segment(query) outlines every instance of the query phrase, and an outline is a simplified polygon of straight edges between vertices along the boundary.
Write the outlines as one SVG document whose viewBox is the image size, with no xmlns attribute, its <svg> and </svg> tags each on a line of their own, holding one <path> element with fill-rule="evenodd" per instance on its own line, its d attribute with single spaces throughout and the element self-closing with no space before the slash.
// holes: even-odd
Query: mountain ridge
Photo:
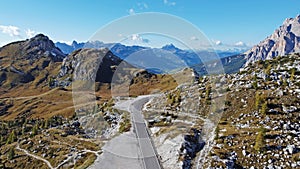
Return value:
<svg viewBox="0 0 300 169">
<path fill-rule="evenodd" d="M 42 85 L 47 79 L 50 72 L 56 72 L 58 63 L 62 61 L 66 56 L 66 55 L 61 52 L 59 48 L 55 47 L 54 43 L 46 35 L 39 34 L 34 37 L 30 39 L 22 41 L 13 42 L 4 46 L 0 49 L 0 74 L 1 78 L 0 83 L 1 86 L 7 89 L 13 88 L 15 86 L 24 85 L 32 82 L 34 86 Z"/>
<path fill-rule="evenodd" d="M 100 41 L 96 41 L 78 42 L 74 40 L 71 44 L 69 44 L 62 42 L 56 42 L 55 45 L 59 48 L 66 54 L 72 53 L 71 52 L 81 48 L 95 48 L 106 47 L 111 49 L 111 51 L 117 55 L 121 53 L 116 50 L 119 49 L 119 50 L 123 48 L 123 52 L 125 48 L 129 51 L 135 48 L 138 49 L 150 49 L 150 47 L 140 46 L 136 45 L 128 46 L 121 43 L 104 43 Z M 212 51 L 216 52 L 220 57 L 227 57 L 229 56 L 243 53 L 246 50 L 235 48 L 237 49 L 223 50 L 218 49 L 210 50 L 212 49 L 204 50 L 199 50 L 201 51 L 195 50 L 195 51 L 199 52 L 208 51 L 206 52 Z M 174 44 L 170 43 L 165 45 L 157 49 L 161 49 L 174 52 L 179 51 L 191 52 L 191 50 L 187 50 L 178 48 Z M 119 57 L 123 59 L 130 55 L 129 54 L 133 53 L 134 52 L 130 52 L 127 54 L 123 55 L 119 55 Z M 134 50 L 135 53 L 138 50 Z"/>
</svg>

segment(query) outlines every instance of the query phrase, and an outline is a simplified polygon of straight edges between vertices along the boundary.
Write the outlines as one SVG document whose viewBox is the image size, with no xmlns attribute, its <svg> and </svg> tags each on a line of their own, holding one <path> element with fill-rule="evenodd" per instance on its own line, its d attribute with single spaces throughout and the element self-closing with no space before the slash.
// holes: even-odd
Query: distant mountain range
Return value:
<svg viewBox="0 0 300 169">
<path fill-rule="evenodd" d="M 131 54 L 140 50 L 147 49 L 149 49 L 149 47 L 137 46 L 136 45 L 132 46 L 128 46 L 118 43 L 104 43 L 100 41 L 98 41 L 78 42 L 74 40 L 71 45 L 69 44 L 61 42 L 57 42 L 55 43 L 56 47 L 60 48 L 65 54 L 69 54 L 78 49 L 85 48 L 99 48 L 103 47 L 108 48 L 114 53 L 119 54 L 120 59 L 121 58 L 125 58 Z M 225 50 L 215 50 L 212 52 L 216 52 L 221 58 L 238 54 L 243 53 L 248 50 L 245 48 L 233 48 L 235 49 Z M 168 44 L 164 46 L 160 49 L 171 51 L 175 53 L 179 53 L 183 54 L 183 53 L 187 54 L 192 52 L 189 50 L 183 50 L 178 48 L 172 44 Z M 211 50 L 206 50 L 209 51 L 213 51 Z"/>
<path fill-rule="evenodd" d="M 54 44 L 59 48 L 66 54 L 72 53 L 74 51 L 78 49 L 85 48 L 103 48 L 101 47 L 109 48 L 112 53 L 113 53 L 122 59 L 124 59 L 132 55 L 137 52 L 141 52 L 143 50 L 155 50 L 157 54 L 158 51 L 163 51 L 168 52 L 177 56 L 182 60 L 189 66 L 190 66 L 201 63 L 199 56 L 200 56 L 202 60 L 202 57 L 212 56 L 213 55 L 222 58 L 239 54 L 245 52 L 245 50 L 235 49 L 237 50 L 229 50 L 231 51 L 226 50 L 222 51 L 222 50 L 211 51 L 213 50 L 201 51 L 197 51 L 185 50 L 178 48 L 172 44 L 168 44 L 164 46 L 161 48 L 154 48 L 139 46 L 128 46 L 118 43 L 104 43 L 99 41 L 87 42 L 83 42 L 79 43 L 75 41 L 73 41 L 71 45 L 64 43 L 58 42 Z"/>
</svg>

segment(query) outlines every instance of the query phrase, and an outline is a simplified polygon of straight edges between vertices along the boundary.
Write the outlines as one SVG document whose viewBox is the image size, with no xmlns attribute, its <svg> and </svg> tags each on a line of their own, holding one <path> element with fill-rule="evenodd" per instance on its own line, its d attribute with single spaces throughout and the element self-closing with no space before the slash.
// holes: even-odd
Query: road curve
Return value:
<svg viewBox="0 0 300 169">
<path fill-rule="evenodd" d="M 142 96 L 144 97 L 139 97 L 137 98 L 130 104 L 129 109 L 132 115 L 132 121 L 134 129 L 135 132 L 139 143 L 140 150 L 141 152 L 143 165 L 145 169 L 162 169 L 162 168 L 159 162 L 157 153 L 156 152 L 146 125 L 142 114 L 142 109 L 145 103 L 149 101 L 150 97 L 148 97 Z"/>
</svg>

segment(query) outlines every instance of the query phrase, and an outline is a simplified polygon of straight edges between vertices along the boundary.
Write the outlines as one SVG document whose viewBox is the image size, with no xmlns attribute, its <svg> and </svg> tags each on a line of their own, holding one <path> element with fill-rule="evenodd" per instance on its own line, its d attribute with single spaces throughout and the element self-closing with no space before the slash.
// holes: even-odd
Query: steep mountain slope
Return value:
<svg viewBox="0 0 300 169">
<path fill-rule="evenodd" d="M 242 69 L 239 73 L 227 76 L 228 84 L 230 90 L 227 95 L 227 101 L 223 116 L 220 121 L 216 130 L 216 135 L 213 147 L 206 164 L 212 168 L 286 168 L 300 168 L 299 153 L 299 134 L 300 92 L 300 69 L 299 65 L 300 61 L 300 54 L 291 54 L 289 55 L 277 57 L 269 60 L 256 62 Z"/>
<path fill-rule="evenodd" d="M 265 61 L 258 61 L 242 69 L 237 73 L 231 74 L 207 76 L 199 79 L 199 83 L 189 84 L 185 84 L 172 91 L 166 92 L 148 103 L 144 113 L 144 117 L 148 122 L 154 143 L 161 158 L 163 168 L 182 169 L 205 168 L 217 169 L 224 168 L 230 169 L 241 168 L 300 168 L 300 125 L 299 121 L 300 117 L 300 54 L 292 54 Z M 204 140 L 206 149 L 201 149 Z M 212 121 L 216 125 L 204 125 L 207 124 L 212 124 Z"/>
<path fill-rule="evenodd" d="M 295 18 L 290 18 L 285 20 L 282 26 L 279 27 L 273 34 L 245 53 L 246 54 L 246 58 L 247 60 L 246 65 L 255 61 L 260 60 L 264 60 L 273 58 L 277 56 L 283 56 L 291 53 L 298 52 L 300 51 L 300 15 L 299 15 Z"/>
<path fill-rule="evenodd" d="M 80 49 L 72 53 L 65 58 L 62 63 L 61 69 L 59 75 L 61 77 L 68 76 L 72 75 L 74 80 L 74 78 L 76 79 L 78 74 L 75 73 L 75 69 L 79 69 L 76 71 L 80 71 L 80 75 L 81 77 L 85 77 L 87 78 L 83 80 L 91 80 L 95 79 L 98 82 L 106 83 L 110 83 L 111 79 L 114 74 L 114 68 L 118 66 L 122 61 L 122 60 L 114 55 L 106 48 L 102 48 L 98 49 Z M 129 68 L 129 67 L 133 68 L 132 66 L 127 64 L 126 67 Z"/>
<path fill-rule="evenodd" d="M 55 47 L 54 43 L 47 37 L 41 34 L 40 34 L 30 39 L 23 41 L 11 43 L 5 46 L 0 49 L 0 83 L 1 89 L 9 89 L 23 85 L 31 83 L 31 86 L 45 85 L 47 79 L 49 74 L 54 74 L 57 70 L 58 63 L 62 61 L 65 56 L 60 50 L 60 49 Z"/>
</svg>

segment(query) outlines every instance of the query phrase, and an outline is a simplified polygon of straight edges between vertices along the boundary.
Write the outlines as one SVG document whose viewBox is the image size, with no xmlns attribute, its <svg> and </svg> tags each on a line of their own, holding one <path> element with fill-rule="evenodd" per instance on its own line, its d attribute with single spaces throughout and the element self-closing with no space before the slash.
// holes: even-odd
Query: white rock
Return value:
<svg viewBox="0 0 300 169">
<path fill-rule="evenodd" d="M 290 128 L 290 126 L 288 124 L 284 124 L 283 127 L 284 130 L 289 130 Z"/>
<path fill-rule="evenodd" d="M 293 154 L 295 149 L 295 145 L 288 145 L 286 148 L 290 154 Z"/>
</svg>

